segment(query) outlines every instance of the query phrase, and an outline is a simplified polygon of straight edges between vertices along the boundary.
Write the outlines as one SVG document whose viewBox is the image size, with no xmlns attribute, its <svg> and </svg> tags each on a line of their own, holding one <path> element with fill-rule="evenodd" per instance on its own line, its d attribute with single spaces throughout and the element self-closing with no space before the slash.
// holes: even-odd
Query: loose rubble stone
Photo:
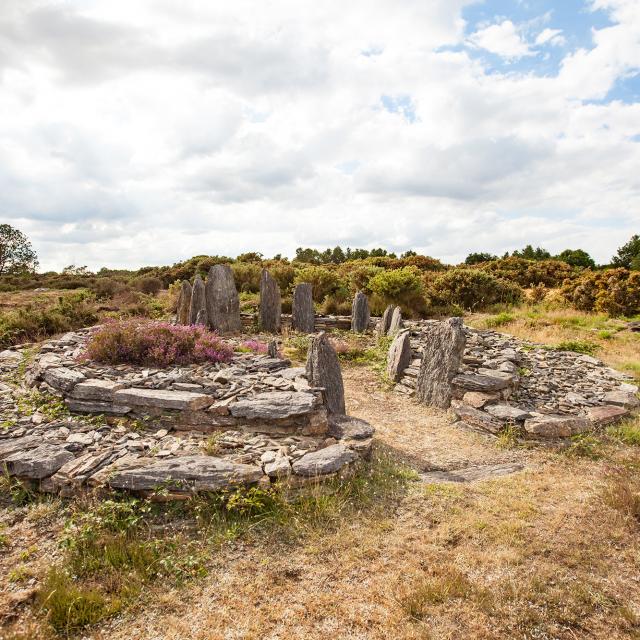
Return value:
<svg viewBox="0 0 640 640">
<path fill-rule="evenodd" d="M 485 375 L 462 374 L 455 376 L 452 380 L 453 385 L 466 390 L 484 392 L 490 392 L 499 391 L 508 387 L 509 383 L 508 379 Z"/>
<path fill-rule="evenodd" d="M 197 410 L 209 406 L 212 402 L 211 396 L 205 394 L 182 391 L 159 389 L 130 388 L 115 392 L 114 397 L 114 401 L 120 405 L 129 406 L 134 406 L 153 407 L 165 409 L 173 409 L 182 411 L 189 410 Z"/>
<path fill-rule="evenodd" d="M 393 309 L 389 323 L 389 327 L 387 331 L 387 335 L 392 336 L 399 332 L 402 327 L 402 318 L 401 311 L 400 307 L 396 306 Z"/>
<path fill-rule="evenodd" d="M 445 321 L 431 325 L 429 332 L 429 339 L 425 344 L 421 365 L 416 387 L 418 400 L 426 404 L 442 408 L 449 407 L 452 395 L 451 382 L 460 367 L 465 344 L 465 336 L 461 318 L 452 318 Z"/>
<path fill-rule="evenodd" d="M 485 411 L 491 415 L 502 420 L 511 421 L 522 421 L 531 416 L 530 413 L 514 406 L 501 404 L 496 404 L 485 407 Z"/>
<path fill-rule="evenodd" d="M 525 430 L 531 435 L 544 438 L 566 438 L 583 432 L 589 429 L 591 424 L 587 418 L 578 416 L 547 415 L 545 416 L 537 416 L 526 420 L 524 424 Z"/>
<path fill-rule="evenodd" d="M 206 291 L 206 305 L 209 325 L 214 330 L 224 334 L 240 333 L 242 326 L 239 307 L 239 299 L 231 268 L 227 265 L 219 264 L 211 267 L 205 287 Z"/>
<path fill-rule="evenodd" d="M 281 324 L 282 305 L 280 288 L 276 280 L 270 274 L 267 269 L 262 269 L 260 284 L 260 297 L 259 316 L 260 326 L 262 330 L 272 333 L 279 333 Z"/>
<path fill-rule="evenodd" d="M 185 280 L 182 280 L 177 306 L 177 324 L 186 325 L 190 323 L 189 315 L 189 311 L 192 294 L 192 288 L 189 282 Z"/>
<path fill-rule="evenodd" d="M 640 406 L 640 401 L 635 394 L 629 393 L 622 391 L 611 391 L 603 395 L 603 401 L 608 404 L 621 406 L 627 408 L 635 408 Z"/>
<path fill-rule="evenodd" d="M 252 419 L 276 420 L 308 414 L 313 411 L 316 405 L 316 399 L 313 394 L 301 392 L 276 392 L 262 393 L 245 400 L 239 400 L 230 406 L 231 416 Z"/>
<path fill-rule="evenodd" d="M 205 326 L 207 323 L 206 291 L 205 284 L 200 275 L 201 274 L 196 274 L 193 285 L 191 295 L 189 307 L 189 323 L 193 325 Z"/>
<path fill-rule="evenodd" d="M 337 354 L 329 342 L 324 332 L 312 339 L 308 353 L 306 365 L 306 375 L 309 382 L 313 387 L 324 388 L 325 403 L 330 414 L 346 414 L 345 403 L 344 386 Z"/>
<path fill-rule="evenodd" d="M 334 414 L 329 417 L 330 434 L 334 437 L 340 439 L 346 439 L 363 440 L 371 438 L 374 434 L 374 428 L 366 421 L 351 416 Z"/>
<path fill-rule="evenodd" d="M 361 291 L 356 291 L 352 305 L 352 310 L 351 331 L 358 333 L 363 333 L 368 330 L 370 319 L 370 310 L 367 296 Z"/>
<path fill-rule="evenodd" d="M 71 394 L 73 398 L 83 400 L 93 400 L 107 402 L 112 402 L 114 398 L 114 392 L 124 388 L 125 385 L 123 383 L 110 380 L 98 379 L 89 379 L 78 383 L 73 388 Z"/>
<path fill-rule="evenodd" d="M 473 391 L 469 391 L 464 394 L 462 399 L 464 403 L 474 408 L 480 409 L 493 402 L 496 402 L 500 400 L 500 395 L 497 393 L 488 393 Z"/>
<path fill-rule="evenodd" d="M 60 368 L 55 368 L 47 369 L 44 375 L 44 379 L 52 388 L 65 392 L 70 392 L 76 384 L 85 380 L 85 376 L 81 372 L 71 369 L 62 367 Z"/>
<path fill-rule="evenodd" d="M 394 339 L 390 347 L 387 358 L 387 374 L 390 379 L 395 382 L 400 380 L 407 366 L 411 363 L 412 357 L 412 352 L 410 340 L 410 336 L 408 332 L 400 332 Z"/>
<path fill-rule="evenodd" d="M 310 477 L 323 475 L 335 472 L 350 463 L 356 460 L 356 456 L 353 451 L 341 444 L 335 444 L 311 453 L 307 453 L 298 460 L 293 463 L 293 469 L 296 474 Z"/>
<path fill-rule="evenodd" d="M 313 333 L 315 329 L 315 314 L 312 295 L 312 285 L 308 283 L 300 283 L 294 288 L 292 306 L 292 328 L 297 331 L 304 333 Z"/>
<path fill-rule="evenodd" d="M 471 426 L 493 434 L 497 434 L 502 429 L 504 425 L 500 420 L 483 411 L 476 409 L 461 402 L 454 400 L 451 404 L 454 414 L 461 420 Z"/>
<path fill-rule="evenodd" d="M 271 478 L 281 479 L 290 476 L 292 472 L 291 461 L 286 455 L 279 451 L 274 455 L 273 459 L 264 463 L 264 473 Z"/>
<path fill-rule="evenodd" d="M 587 415 L 590 421 L 597 425 L 605 425 L 617 422 L 629 415 L 629 411 L 621 406 L 607 406 L 591 407 L 587 409 Z"/>
<path fill-rule="evenodd" d="M 65 464 L 74 458 L 74 455 L 64 447 L 59 445 L 45 443 L 35 448 L 24 451 L 18 451 L 4 458 L 3 463 L 9 475 L 38 480 L 45 478 L 53 474 Z"/>
</svg>

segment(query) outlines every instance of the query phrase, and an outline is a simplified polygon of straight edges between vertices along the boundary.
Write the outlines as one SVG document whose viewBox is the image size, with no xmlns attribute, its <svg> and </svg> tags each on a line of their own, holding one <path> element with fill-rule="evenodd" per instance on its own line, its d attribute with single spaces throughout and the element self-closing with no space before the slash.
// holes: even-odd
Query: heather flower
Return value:
<svg viewBox="0 0 640 640">
<path fill-rule="evenodd" d="M 253 339 L 249 340 L 243 341 L 237 351 L 258 353 L 264 354 L 268 352 L 268 345 L 262 342 Z"/>
</svg>

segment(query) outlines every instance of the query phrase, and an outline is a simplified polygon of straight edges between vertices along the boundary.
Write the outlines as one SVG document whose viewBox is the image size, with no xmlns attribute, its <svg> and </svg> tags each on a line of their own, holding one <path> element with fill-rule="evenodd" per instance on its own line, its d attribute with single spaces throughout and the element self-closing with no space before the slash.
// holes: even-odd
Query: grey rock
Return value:
<svg viewBox="0 0 640 640">
<path fill-rule="evenodd" d="M 207 324 L 207 310 L 205 284 L 200 275 L 201 274 L 196 274 L 191 294 L 189 309 L 189 324 L 204 326 Z"/>
<path fill-rule="evenodd" d="M 177 323 L 183 325 L 189 324 L 189 310 L 192 293 L 192 288 L 189 282 L 184 279 L 181 284 L 177 305 Z"/>
<path fill-rule="evenodd" d="M 393 312 L 395 308 L 394 305 L 388 305 L 385 309 L 381 318 L 376 326 L 376 335 L 379 337 L 386 336 L 389 330 L 390 325 Z"/>
<path fill-rule="evenodd" d="M 264 473 L 271 478 L 284 478 L 292 474 L 291 462 L 288 457 L 280 452 L 278 452 L 271 461 L 265 462 L 264 467 Z"/>
<path fill-rule="evenodd" d="M 500 397 L 499 393 L 488 393 L 472 391 L 467 391 L 462 398 L 463 402 L 477 409 L 481 409 L 490 403 L 498 401 Z"/>
<path fill-rule="evenodd" d="M 239 306 L 239 299 L 231 268 L 227 265 L 218 264 L 212 267 L 209 272 L 206 284 L 206 306 L 209 324 L 211 328 L 221 333 L 239 333 L 242 328 Z"/>
<path fill-rule="evenodd" d="M 455 376 L 452 380 L 452 385 L 466 390 L 484 392 L 495 392 L 509 387 L 509 381 L 503 378 L 491 376 L 475 374 L 463 374 Z"/>
<path fill-rule="evenodd" d="M 389 327 L 387 331 L 387 335 L 392 336 L 396 334 L 402 327 L 402 316 L 400 307 L 396 306 L 393 310 L 389 323 Z"/>
<path fill-rule="evenodd" d="M 306 376 L 311 386 L 323 388 L 326 407 L 330 414 L 346 414 L 345 403 L 344 386 L 339 361 L 336 353 L 324 332 L 312 339 L 308 353 L 306 365 Z"/>
<path fill-rule="evenodd" d="M 73 389 L 75 385 L 85 380 L 85 376 L 79 371 L 63 367 L 47 369 L 44 374 L 44 380 L 52 387 L 62 392 L 69 392 Z"/>
<path fill-rule="evenodd" d="M 511 405 L 501 404 L 496 404 L 494 405 L 489 405 L 485 407 L 485 411 L 494 417 L 502 420 L 517 421 L 521 421 L 530 417 L 530 413 L 520 408 Z"/>
<path fill-rule="evenodd" d="M 74 458 L 74 455 L 62 446 L 49 443 L 45 443 L 33 449 L 15 452 L 4 459 L 3 463 L 9 475 L 38 480 L 52 475 L 56 472 L 65 464 Z"/>
<path fill-rule="evenodd" d="M 264 332 L 277 333 L 280 331 L 281 322 L 282 304 L 280 287 L 277 282 L 270 274 L 267 269 L 262 269 L 260 283 L 260 295 L 259 318 L 260 326 Z"/>
<path fill-rule="evenodd" d="M 110 380 L 100 379 L 88 379 L 76 384 L 71 393 L 72 398 L 84 400 L 94 400 L 108 402 L 113 401 L 114 392 L 124 388 L 124 384 Z"/>
<path fill-rule="evenodd" d="M 122 405 L 134 407 L 140 406 L 145 407 L 151 407 L 184 411 L 189 410 L 193 411 L 207 407 L 213 402 L 213 398 L 206 394 L 164 389 L 130 388 L 115 392 L 114 397 L 114 402 Z"/>
<path fill-rule="evenodd" d="M 496 435 L 504 426 L 502 422 L 489 414 L 458 401 L 453 401 L 451 406 L 455 415 L 467 424 Z"/>
<path fill-rule="evenodd" d="M 304 333 L 313 333 L 315 329 L 315 314 L 312 295 L 312 285 L 309 283 L 300 283 L 294 288 L 292 306 L 292 328 L 297 331 Z"/>
<path fill-rule="evenodd" d="M 124 415 L 132 411 L 131 407 L 111 402 L 107 402 L 84 400 L 80 400 L 69 397 L 64 400 L 69 410 L 76 413 L 100 414 L 119 415 Z"/>
<path fill-rule="evenodd" d="M 313 394 L 302 392 L 278 391 L 270 391 L 257 394 L 249 398 L 239 400 L 228 406 L 232 416 L 249 419 L 278 420 L 307 414 L 313 411 L 316 405 L 316 399 Z"/>
<path fill-rule="evenodd" d="M 590 421 L 597 425 L 603 425 L 615 423 L 629 415 L 629 411 L 623 407 L 617 406 L 606 405 L 604 406 L 591 407 L 587 409 L 587 415 Z"/>
<path fill-rule="evenodd" d="M 590 421 L 586 418 L 578 416 L 548 415 L 543 416 L 537 416 L 526 420 L 524 424 L 525 431 L 529 434 L 537 437 L 548 438 L 564 438 L 573 436 L 588 430 L 591 426 Z"/>
<path fill-rule="evenodd" d="M 424 345 L 424 351 L 421 363 L 416 386 L 416 397 L 422 403 L 442 408 L 450 407 L 452 393 L 451 384 L 453 379 L 461 364 L 466 339 L 461 318 L 452 318 L 445 321 L 431 324 L 426 330 L 428 335 Z"/>
<path fill-rule="evenodd" d="M 202 455 L 194 455 L 175 458 L 145 461 L 143 466 L 120 470 L 116 469 L 107 481 L 108 485 L 115 489 L 124 489 L 136 491 L 147 491 L 160 488 L 181 493 L 197 491 L 213 491 L 236 486 L 256 483 L 263 475 L 262 469 L 254 465 L 238 464 L 214 457 Z"/>
<path fill-rule="evenodd" d="M 623 391 L 610 391 L 612 392 L 605 393 L 603 397 L 603 401 L 608 404 L 622 406 L 622 407 L 631 409 L 640 406 L 640 401 L 635 394 L 630 393 Z"/>
<path fill-rule="evenodd" d="M 16 351 L 9 350 L 5 350 L 0 352 L 0 362 L 4 363 L 15 364 L 19 364 L 23 358 L 22 354 Z"/>
<path fill-rule="evenodd" d="M 370 310 L 367 296 L 361 291 L 357 291 L 352 304 L 351 327 L 352 332 L 363 333 L 368 330 L 370 319 Z"/>
<path fill-rule="evenodd" d="M 18 438 L 12 438 L 4 440 L 0 440 L 0 461 L 17 452 L 25 451 L 29 449 L 33 449 L 42 444 L 42 438 L 39 436 L 26 436 Z"/>
<path fill-rule="evenodd" d="M 343 439 L 364 440 L 370 438 L 374 435 L 375 430 L 367 421 L 350 416 L 333 414 L 329 418 L 329 434 L 338 439 Z"/>
<path fill-rule="evenodd" d="M 397 334 L 390 346 L 387 357 L 387 375 L 392 381 L 397 382 L 401 379 L 405 370 L 411 362 L 412 356 L 412 351 L 409 332 L 403 331 Z"/>
<path fill-rule="evenodd" d="M 335 444 L 314 452 L 308 453 L 303 456 L 293 463 L 293 470 L 295 474 L 308 477 L 320 476 L 335 472 L 357 459 L 357 455 L 345 446 L 341 444 Z"/>
</svg>

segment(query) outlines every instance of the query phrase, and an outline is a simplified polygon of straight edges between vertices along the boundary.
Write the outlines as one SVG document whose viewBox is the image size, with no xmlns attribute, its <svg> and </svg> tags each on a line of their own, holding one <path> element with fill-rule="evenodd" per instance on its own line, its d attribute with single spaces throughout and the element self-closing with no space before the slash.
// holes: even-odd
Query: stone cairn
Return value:
<svg viewBox="0 0 640 640">
<path fill-rule="evenodd" d="M 405 331 L 397 335 L 389 350 L 387 373 L 396 383 L 396 391 L 415 397 L 420 402 L 444 408 L 450 407 L 462 425 L 494 435 L 507 428 L 515 428 L 522 437 L 539 440 L 565 438 L 623 419 L 640 406 L 637 396 L 638 387 L 630 382 L 628 377 L 590 356 L 554 350 L 493 331 L 484 331 L 463 327 L 461 319 L 450 319 L 444 322 L 430 321 L 411 322 Z"/>
<path fill-rule="evenodd" d="M 261 275 L 260 290 L 259 322 L 261 330 L 272 333 L 279 333 L 281 325 L 282 304 L 280 288 L 277 282 L 269 273 L 267 269 L 263 269 Z"/>
<path fill-rule="evenodd" d="M 368 330 L 370 321 L 370 310 L 367 296 L 359 290 L 355 295 L 352 305 L 351 331 L 358 333 L 363 333 Z"/>
<path fill-rule="evenodd" d="M 315 329 L 315 314 L 312 295 L 312 285 L 309 283 L 300 283 L 294 288 L 292 306 L 292 328 L 297 331 L 305 333 L 313 333 Z"/>
</svg>

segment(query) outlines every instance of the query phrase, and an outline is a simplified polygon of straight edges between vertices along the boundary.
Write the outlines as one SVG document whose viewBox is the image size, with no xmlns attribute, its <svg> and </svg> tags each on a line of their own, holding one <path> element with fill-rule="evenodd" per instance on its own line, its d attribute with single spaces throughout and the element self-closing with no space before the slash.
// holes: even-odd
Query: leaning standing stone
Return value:
<svg viewBox="0 0 640 640">
<path fill-rule="evenodd" d="M 461 363 L 466 340 L 464 332 L 462 318 L 451 318 L 445 321 L 434 324 L 425 329 L 427 333 L 424 343 L 424 351 L 416 386 L 416 396 L 419 401 L 425 404 L 442 408 L 448 408 L 451 402 L 452 392 L 452 380 L 456 375 Z"/>
<path fill-rule="evenodd" d="M 220 333 L 239 333 L 242 329 L 239 307 L 239 297 L 235 286 L 232 269 L 228 266 L 219 264 L 212 267 L 209 272 L 205 288 L 206 292 L 206 307 L 209 326 Z"/>
<path fill-rule="evenodd" d="M 315 328 L 315 319 L 312 295 L 312 285 L 309 283 L 301 283 L 296 286 L 293 293 L 292 312 L 292 329 L 305 333 L 313 333 Z"/>
<path fill-rule="evenodd" d="M 406 367 L 410 364 L 412 356 L 412 351 L 410 341 L 410 336 L 408 331 L 403 331 L 396 336 L 391 345 L 388 353 L 387 362 L 387 374 L 389 378 L 395 382 L 400 380 Z"/>
<path fill-rule="evenodd" d="M 306 367 L 306 376 L 311 386 L 324 388 L 325 403 L 330 414 L 345 414 L 345 407 L 344 386 L 337 354 L 329 342 L 324 332 L 313 338 L 308 353 Z"/>
<path fill-rule="evenodd" d="M 206 304 L 205 285 L 200 275 L 198 273 L 195 278 L 192 290 L 189 315 L 190 319 L 190 324 L 206 324 Z"/>
<path fill-rule="evenodd" d="M 392 315 L 395 308 L 393 305 L 388 305 L 385 310 L 383 314 L 376 327 L 376 335 L 379 337 L 387 335 L 389 328 L 391 320 Z"/>
<path fill-rule="evenodd" d="M 177 306 L 177 323 L 183 325 L 189 324 L 189 311 L 192 292 L 192 288 L 189 282 L 185 280 L 181 285 Z"/>
<path fill-rule="evenodd" d="M 361 333 L 366 332 L 368 328 L 370 319 L 370 311 L 367 296 L 359 290 L 355 295 L 352 306 L 351 330 L 354 332 Z"/>
<path fill-rule="evenodd" d="M 276 281 L 269 273 L 267 269 L 263 269 L 261 274 L 260 287 L 260 303 L 259 312 L 260 326 L 263 331 L 274 333 L 279 333 L 281 322 L 281 294 L 280 289 Z"/>
<path fill-rule="evenodd" d="M 401 311 L 400 307 L 396 306 L 393 310 L 390 321 L 388 330 L 386 335 L 392 336 L 396 334 L 401 329 L 402 325 L 402 318 Z"/>
</svg>

